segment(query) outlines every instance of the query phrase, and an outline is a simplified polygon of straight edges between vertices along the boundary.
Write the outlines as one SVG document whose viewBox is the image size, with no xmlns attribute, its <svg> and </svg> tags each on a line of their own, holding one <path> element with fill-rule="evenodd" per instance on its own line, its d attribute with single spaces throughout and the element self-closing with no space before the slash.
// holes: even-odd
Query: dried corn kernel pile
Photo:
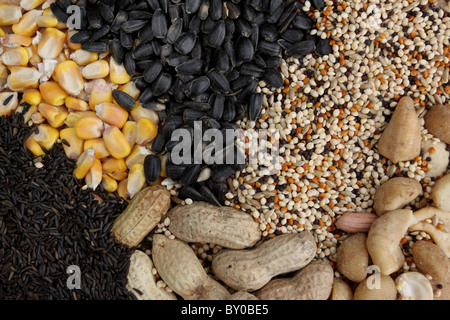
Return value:
<svg viewBox="0 0 450 320">
<path fill-rule="evenodd" d="M 149 148 L 149 144 L 157 136 L 159 117 L 155 111 L 143 108 L 137 100 L 141 93 L 122 65 L 117 63 L 109 53 L 99 54 L 81 49 L 81 45 L 72 43 L 68 40 L 76 31 L 68 28 L 54 16 L 50 8 L 51 1 L 29 0 L 0 2 L 0 116 L 9 115 L 14 111 L 24 113 L 25 120 L 30 126 L 37 125 L 36 130 L 25 142 L 26 147 L 37 156 L 43 155 L 57 143 L 62 143 L 67 157 L 78 162 L 74 174 L 79 179 L 85 179 L 87 187 L 95 189 L 101 184 L 107 192 L 116 192 L 125 199 L 131 198 L 146 185 L 144 162 L 146 157 L 153 154 Z"/>
</svg>

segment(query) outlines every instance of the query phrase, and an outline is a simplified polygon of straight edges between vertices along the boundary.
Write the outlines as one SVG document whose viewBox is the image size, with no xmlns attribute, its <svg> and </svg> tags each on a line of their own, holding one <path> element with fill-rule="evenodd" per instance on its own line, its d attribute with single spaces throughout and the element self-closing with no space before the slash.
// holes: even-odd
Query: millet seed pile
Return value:
<svg viewBox="0 0 450 320">
<path fill-rule="evenodd" d="M 431 187 L 436 179 L 425 176 L 428 169 L 427 156 L 434 150 L 426 151 L 413 161 L 394 163 L 377 153 L 377 143 L 400 97 L 408 95 L 414 99 L 416 109 L 423 124 L 423 116 L 432 105 L 448 103 L 450 95 L 449 71 L 450 65 L 450 8 L 447 1 L 423 0 L 398 1 L 394 0 L 368 1 L 326 1 L 327 6 L 323 12 L 314 11 L 307 1 L 304 10 L 313 15 L 317 21 L 317 36 L 332 39 L 333 54 L 322 57 L 308 55 L 302 60 L 291 58 L 282 61 L 281 69 L 285 83 L 284 88 L 273 91 L 261 82 L 261 91 L 265 93 L 262 117 L 255 122 L 244 119 L 239 123 L 243 129 L 273 129 L 280 134 L 274 136 L 271 147 L 279 153 L 278 164 L 270 166 L 269 158 L 254 164 L 250 164 L 242 172 L 238 172 L 230 182 L 233 187 L 226 197 L 226 204 L 245 211 L 258 220 L 266 240 L 280 234 L 311 230 L 318 243 L 317 258 L 335 262 L 337 247 L 347 235 L 335 227 L 334 222 L 344 212 L 373 212 L 373 196 L 380 185 L 394 176 L 404 176 L 416 179 L 422 184 L 424 193 L 420 200 L 410 204 L 412 209 L 422 208 L 429 201 Z M 430 237 L 424 231 L 407 234 L 402 242 L 406 260 L 403 270 L 415 268 L 409 252 L 414 241 Z M 221 248 L 207 244 L 191 244 L 199 256 L 207 261 Z M 440 141 L 423 130 L 422 140 Z M 166 228 L 170 221 L 164 221 L 157 232 L 170 233 Z"/>
</svg>

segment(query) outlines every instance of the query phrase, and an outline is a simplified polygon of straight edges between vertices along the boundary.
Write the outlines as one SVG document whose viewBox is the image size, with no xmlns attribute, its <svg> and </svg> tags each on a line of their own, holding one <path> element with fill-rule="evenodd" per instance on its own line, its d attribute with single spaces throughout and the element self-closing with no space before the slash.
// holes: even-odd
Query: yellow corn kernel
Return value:
<svg viewBox="0 0 450 320">
<path fill-rule="evenodd" d="M 27 49 L 23 47 L 15 47 L 17 48 L 13 48 L 6 51 L 2 54 L 1 59 L 4 65 L 9 66 L 25 66 L 28 64 L 29 60 L 29 53 Z"/>
<path fill-rule="evenodd" d="M 65 102 L 66 107 L 70 110 L 83 111 L 88 111 L 91 109 L 90 108 L 87 102 L 80 99 L 79 99 L 72 97 L 68 96 L 70 97 L 66 97 Z"/>
<path fill-rule="evenodd" d="M 37 131 L 33 132 L 31 136 L 40 146 L 46 150 L 51 150 L 58 139 L 59 137 L 59 131 L 55 128 L 47 124 L 41 124 L 37 127 Z"/>
<path fill-rule="evenodd" d="M 117 191 L 118 186 L 118 182 L 107 174 L 103 174 L 102 177 L 102 186 L 105 191 L 112 193 L 116 191 Z"/>
<path fill-rule="evenodd" d="M 138 120 L 137 124 L 136 139 L 136 143 L 139 145 L 144 145 L 151 141 L 157 136 L 158 130 L 157 126 L 149 119 L 143 117 Z"/>
<path fill-rule="evenodd" d="M 10 4 L 0 3 L 0 26 L 8 26 L 13 24 L 18 23 L 22 16 L 22 10 L 20 6 Z"/>
<path fill-rule="evenodd" d="M 129 197 L 127 189 L 128 180 L 127 178 L 123 180 L 118 184 L 117 192 L 119 196 L 120 197 L 124 199 L 129 199 Z"/>
<path fill-rule="evenodd" d="M 19 103 L 18 98 L 18 93 L 16 92 L 1 92 L 0 95 L 0 116 L 7 116 L 11 115 L 12 111 L 16 110 L 18 106 Z"/>
<path fill-rule="evenodd" d="M 31 115 L 31 120 L 33 123 L 34 124 L 41 124 L 45 122 L 46 121 L 45 117 L 39 112 L 37 111 Z"/>
<path fill-rule="evenodd" d="M 90 139 L 99 138 L 101 137 L 104 130 L 105 126 L 104 122 L 96 116 L 85 116 L 78 119 L 75 125 L 76 132 L 78 136 L 82 139 L 86 140 Z"/>
<path fill-rule="evenodd" d="M 55 59 L 60 54 L 63 49 L 66 39 L 66 34 L 63 32 L 55 28 L 48 28 L 43 32 L 41 40 L 38 45 L 38 53 L 41 58 L 46 59 Z"/>
<path fill-rule="evenodd" d="M 130 169 L 134 164 L 139 163 L 143 164 L 145 159 L 147 155 L 152 154 L 152 152 L 145 147 L 137 145 L 135 145 L 132 149 L 129 156 L 126 158 L 125 162 L 128 168 Z"/>
<path fill-rule="evenodd" d="M 137 122 L 140 118 L 146 118 L 151 120 L 155 125 L 159 125 L 159 118 L 158 113 L 154 110 L 144 108 L 138 101 L 135 108 L 130 112 L 130 114 L 133 120 Z"/>
<path fill-rule="evenodd" d="M 127 111 L 119 105 L 112 103 L 105 102 L 95 106 L 95 110 L 98 117 L 108 124 L 114 126 L 118 127 L 119 129 L 123 127 L 127 121 L 129 115 Z"/>
<path fill-rule="evenodd" d="M 104 79 L 98 79 L 100 80 L 96 80 L 90 93 L 89 101 L 89 105 L 91 109 L 91 110 L 95 111 L 95 106 L 106 102 L 113 103 L 112 89 L 106 82 Z"/>
<path fill-rule="evenodd" d="M 35 34 L 39 27 L 37 23 L 37 19 L 42 15 L 43 11 L 41 10 L 33 10 L 26 12 L 22 17 L 18 23 L 12 25 L 12 30 L 15 34 L 19 34 L 31 37 Z"/>
<path fill-rule="evenodd" d="M 57 82 L 51 81 L 40 83 L 39 90 L 42 96 L 43 100 L 50 104 L 57 106 L 60 106 L 64 104 L 67 97 L 67 93 L 64 90 Z"/>
<path fill-rule="evenodd" d="M 84 88 L 84 80 L 82 76 L 81 72 L 77 64 L 73 61 L 68 60 L 61 63 L 56 67 L 55 74 L 57 81 L 61 86 L 63 88 L 71 95 L 77 96 Z"/>
<path fill-rule="evenodd" d="M 103 160 L 103 171 L 107 173 L 122 173 L 126 172 L 127 168 L 125 161 L 123 158 L 119 159 L 109 157 Z"/>
<path fill-rule="evenodd" d="M 105 124 L 105 129 L 103 134 L 103 138 L 105 142 L 106 146 L 112 157 L 117 158 L 126 158 L 130 154 L 131 150 L 130 146 L 128 142 L 122 133 L 119 128 Z"/>
<path fill-rule="evenodd" d="M 8 68 L 1 63 L 0 64 L 0 91 L 3 90 L 4 87 L 7 82 L 8 76 L 9 75 Z"/>
<path fill-rule="evenodd" d="M 110 59 L 110 81 L 115 84 L 120 84 L 118 85 L 124 84 L 130 81 L 131 81 L 131 77 L 126 71 L 123 65 L 124 64 L 119 64 L 112 56 Z"/>
<path fill-rule="evenodd" d="M 66 38 L 67 45 L 70 49 L 75 51 L 76 50 L 80 50 L 82 46 L 81 45 L 81 44 L 72 43 L 70 40 L 71 37 L 75 34 L 79 32 L 78 30 L 74 29 L 68 29 L 66 33 L 67 33 Z M 58 23 L 58 20 L 57 21 Z"/>
<path fill-rule="evenodd" d="M 132 166 L 130 170 L 128 175 L 127 190 L 128 195 L 132 198 L 142 189 L 146 182 L 146 181 L 143 164 L 137 163 Z"/>
<path fill-rule="evenodd" d="M 5 37 L 6 33 L 5 32 L 1 27 L 0 29 L 0 37 Z"/>
<path fill-rule="evenodd" d="M 99 159 L 95 159 L 93 164 L 91 168 L 85 178 L 86 183 L 88 187 L 89 188 L 95 190 L 102 181 L 103 176 L 102 169 L 102 165 Z"/>
<path fill-rule="evenodd" d="M 123 127 L 122 130 L 122 132 L 128 142 L 130 146 L 130 147 L 134 147 L 134 146 L 136 142 L 136 138 L 137 122 L 135 121 L 127 121 Z"/>
<path fill-rule="evenodd" d="M 108 76 L 109 72 L 109 63 L 104 60 L 99 60 L 86 65 L 82 70 L 82 76 L 86 79 L 90 80 L 95 79 L 99 79 Z"/>
<path fill-rule="evenodd" d="M 109 176 L 118 181 L 121 181 L 127 178 L 128 176 L 128 172 L 124 172 L 120 173 L 108 173 Z"/>
<path fill-rule="evenodd" d="M 45 153 L 39 144 L 31 137 L 30 137 L 25 140 L 24 144 L 27 150 L 31 151 L 35 156 L 40 156 L 45 155 Z"/>
<path fill-rule="evenodd" d="M 57 128 L 62 126 L 68 115 L 68 113 L 67 109 L 63 106 L 56 106 L 46 103 L 41 103 L 38 107 L 38 111 L 45 117 L 47 121 L 52 127 Z"/>
<path fill-rule="evenodd" d="M 88 149 L 83 152 L 78 159 L 76 163 L 76 168 L 75 168 L 73 173 L 76 178 L 80 180 L 84 178 L 87 175 L 94 164 L 95 160 L 96 160 L 93 149 Z"/>
<path fill-rule="evenodd" d="M 83 147 L 85 142 L 76 135 L 76 130 L 73 128 L 65 128 L 60 131 L 60 137 L 66 156 L 70 159 L 76 160 L 80 157 L 84 150 Z"/>
<path fill-rule="evenodd" d="M 98 53 L 92 52 L 87 51 L 82 49 L 78 49 L 70 55 L 70 59 L 77 63 L 77 65 L 82 66 L 86 66 L 98 60 Z M 107 65 L 109 73 L 109 64 L 108 67 Z M 105 63 L 107 64 L 106 60 Z"/>
<path fill-rule="evenodd" d="M 55 28 L 58 24 L 58 20 L 56 17 L 48 15 L 40 15 L 36 20 L 36 25 L 37 23 L 38 27 L 45 28 Z"/>
<path fill-rule="evenodd" d="M 73 112 L 69 112 L 69 113 L 64 123 L 65 123 L 66 126 L 71 127 L 75 127 L 76 123 L 81 117 L 88 116 L 96 116 L 95 112 L 89 111 L 71 111 Z"/>
<path fill-rule="evenodd" d="M 136 86 L 134 81 L 131 81 L 119 87 L 118 89 L 128 94 L 136 100 L 139 98 L 141 92 Z"/>
<path fill-rule="evenodd" d="M 11 90 L 22 91 L 35 86 L 38 85 L 41 74 L 36 68 L 30 67 L 23 67 L 15 66 L 10 68 L 10 74 L 7 79 L 7 87 L 11 89 Z"/>
<path fill-rule="evenodd" d="M 105 158 L 109 156 L 110 154 L 102 138 L 97 138 L 93 139 L 85 140 L 84 145 L 84 150 L 90 149 L 90 148 L 95 150 L 95 157 L 99 159 Z"/>
<path fill-rule="evenodd" d="M 29 104 L 32 105 L 36 105 L 40 104 L 42 100 L 42 96 L 39 90 L 35 89 L 28 89 L 24 91 L 23 96 L 23 100 Z"/>
<path fill-rule="evenodd" d="M 6 34 L 2 41 L 3 46 L 8 48 L 12 48 L 20 46 L 26 47 L 30 46 L 32 42 L 32 38 L 30 37 L 18 34 Z"/>
<path fill-rule="evenodd" d="M 21 0 L 20 3 L 20 5 L 24 10 L 29 11 L 39 6 L 45 2 L 47 0 Z"/>
<path fill-rule="evenodd" d="M 23 115 L 24 121 L 24 123 L 28 123 L 31 119 L 32 114 L 36 112 L 37 112 L 38 105 L 31 105 L 28 109 Z"/>
</svg>

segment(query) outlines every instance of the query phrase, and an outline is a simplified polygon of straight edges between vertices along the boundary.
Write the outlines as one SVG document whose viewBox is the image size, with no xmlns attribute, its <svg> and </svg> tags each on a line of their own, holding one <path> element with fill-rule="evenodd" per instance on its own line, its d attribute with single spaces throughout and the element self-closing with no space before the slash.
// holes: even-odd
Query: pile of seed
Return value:
<svg viewBox="0 0 450 320">
<path fill-rule="evenodd" d="M 61 145 L 58 144 L 43 157 L 36 158 L 24 148 L 23 142 L 30 134 L 30 128 L 24 122 L 21 114 L 14 114 L 10 117 L 0 117 L 0 299 L 5 300 L 64 300 L 75 299 L 86 300 L 133 299 L 133 295 L 126 289 L 128 267 L 131 250 L 114 243 L 114 239 L 110 234 L 110 228 L 115 219 L 127 206 L 122 200 L 99 189 L 95 193 L 85 188 L 72 174 L 75 164 L 67 158 Z M 68 289 L 67 282 L 71 275 L 69 266 L 78 266 L 80 273 L 80 289 Z"/>
<path fill-rule="evenodd" d="M 198 149 L 194 142 L 194 123 L 201 123 L 201 130 L 214 129 L 221 130 L 225 143 L 218 147 L 225 157 L 228 151 L 238 153 L 233 140 L 227 141 L 225 130 L 240 128 L 234 125 L 237 121 L 248 118 L 253 121 L 260 115 L 262 104 L 262 94 L 257 91 L 259 82 L 263 81 L 273 88 L 283 87 L 283 80 L 279 70 L 282 54 L 301 58 L 313 52 L 319 55 L 330 53 L 331 49 L 327 38 L 314 36 L 309 31 L 315 27 L 314 16 L 301 9 L 309 2 L 295 0 L 259 1 L 252 0 L 240 1 L 203 0 L 177 1 L 173 0 L 129 1 L 99 0 L 91 2 L 77 1 L 83 17 L 81 30 L 70 38 L 71 43 L 80 43 L 83 50 L 101 52 L 110 50 L 113 58 L 126 69 L 142 92 L 138 100 L 145 108 L 156 110 L 162 122 L 162 127 L 152 146 L 154 152 L 160 154 L 172 151 L 178 141 L 170 141 L 173 131 L 180 127 L 186 129 L 194 145 L 190 151 L 191 156 L 185 164 L 174 163 L 169 155 L 165 169 L 168 177 L 174 181 L 180 181 L 184 187 L 178 192 L 181 199 L 205 200 L 217 204 L 223 203 L 225 194 L 229 187 L 225 180 L 243 168 L 246 163 L 239 163 L 237 155 L 231 164 L 215 159 L 212 164 L 205 161 L 194 161 L 195 154 L 209 147 L 206 143 Z M 51 7 L 53 12 L 61 21 L 67 21 L 68 17 L 64 12 L 70 1 L 57 1 Z M 158 164 L 146 166 L 147 176 L 158 176 L 154 171 L 161 169 Z M 323 0 L 314 0 L 313 4 L 318 11 L 324 8 Z"/>
<path fill-rule="evenodd" d="M 424 195 L 412 208 L 419 208 L 427 203 L 434 178 L 427 177 L 427 153 L 412 161 L 392 163 L 377 152 L 377 143 L 400 97 L 404 95 L 412 96 L 421 120 L 429 107 L 435 104 L 447 104 L 450 98 L 449 70 L 450 66 L 449 42 L 450 32 L 449 6 L 438 7 L 441 1 L 398 1 L 384 0 L 376 3 L 363 1 L 325 1 L 326 7 L 322 12 L 315 11 L 314 15 L 318 22 L 318 29 L 311 32 L 318 36 L 330 38 L 333 53 L 322 57 L 310 53 L 304 59 L 284 58 L 280 66 L 286 86 L 277 90 L 262 86 L 264 108 L 258 121 L 239 121 L 243 129 L 259 128 L 274 129 L 278 134 L 274 136 L 272 148 L 279 154 L 279 164 L 271 166 L 263 162 L 250 165 L 230 180 L 234 188 L 226 195 L 226 204 L 246 211 L 259 221 L 264 237 L 268 239 L 282 233 L 312 230 L 319 245 L 317 256 L 335 261 L 337 247 L 345 234 L 333 225 L 337 218 L 347 211 L 372 212 L 373 197 L 378 187 L 391 177 L 404 176 L 416 179 L 423 185 Z M 411 248 L 416 235 L 410 234 L 404 248 Z M 423 129 L 423 141 L 435 139 Z M 413 262 L 407 258 L 406 270 Z M 307 12 L 310 6 L 306 5 L 302 8 Z M 418 236 L 426 237 L 423 232 Z"/>
</svg>

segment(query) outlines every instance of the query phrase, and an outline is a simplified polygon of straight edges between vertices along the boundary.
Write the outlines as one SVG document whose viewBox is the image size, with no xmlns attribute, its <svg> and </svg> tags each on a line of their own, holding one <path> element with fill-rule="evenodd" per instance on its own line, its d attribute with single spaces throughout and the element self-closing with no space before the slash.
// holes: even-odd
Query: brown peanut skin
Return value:
<svg viewBox="0 0 450 320">
<path fill-rule="evenodd" d="M 276 279 L 272 280 L 255 294 L 260 300 L 326 300 L 329 298 L 333 284 L 334 276 L 332 267 L 327 263 L 323 261 L 313 261 L 301 270 L 292 278 Z"/>
<path fill-rule="evenodd" d="M 115 221 L 111 229 L 111 233 L 115 237 L 117 242 L 124 244 L 130 247 L 136 247 L 150 232 L 160 221 L 162 216 L 169 210 L 170 204 L 170 194 L 166 187 L 160 186 L 152 186 L 141 190 L 131 201 L 125 210 Z"/>
<path fill-rule="evenodd" d="M 182 206 L 178 206 L 171 210 L 167 215 L 170 219 L 169 231 L 177 238 L 187 242 L 213 243 L 225 248 L 237 249 L 241 249 L 253 246 L 260 240 L 262 234 L 259 228 L 259 224 L 249 214 L 231 207 L 218 207 L 205 202 L 195 202 L 194 204 Z"/>
<path fill-rule="evenodd" d="M 165 236 L 160 234 L 153 235 L 152 257 L 154 264 L 163 281 L 174 291 L 186 300 L 226 300 L 230 299 L 231 295 L 223 286 L 208 275 L 203 268 L 199 260 L 190 246 L 181 240 L 175 239 L 170 239 Z"/>
<path fill-rule="evenodd" d="M 300 233 L 283 234 L 265 242 L 253 249 L 234 250 L 228 249 L 218 253 L 212 260 L 212 268 L 215 275 L 226 284 L 236 290 L 254 291 L 259 289 L 269 282 L 275 276 L 298 270 L 306 265 L 314 258 L 317 248 L 314 238 L 308 230 Z"/>
</svg>

